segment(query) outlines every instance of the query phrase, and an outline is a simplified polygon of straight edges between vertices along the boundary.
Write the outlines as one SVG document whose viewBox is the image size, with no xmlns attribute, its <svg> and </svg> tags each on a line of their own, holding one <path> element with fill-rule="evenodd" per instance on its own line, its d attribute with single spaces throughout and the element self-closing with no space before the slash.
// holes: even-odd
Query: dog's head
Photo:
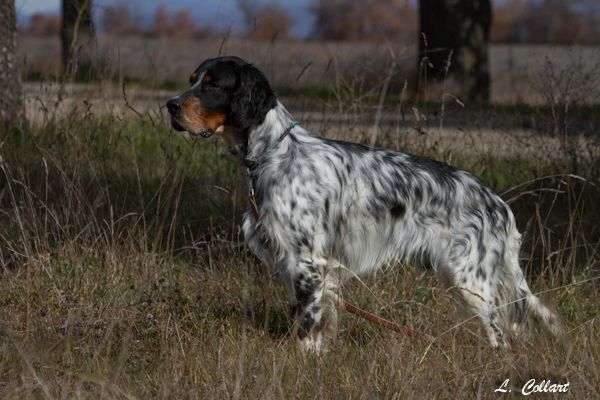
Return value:
<svg viewBox="0 0 600 400">
<path fill-rule="evenodd" d="M 227 129 L 232 129 L 245 135 L 251 127 L 262 123 L 268 111 L 276 106 L 275 96 L 265 76 L 254 66 L 237 57 L 221 57 L 204 61 L 190 76 L 190 87 L 179 95 L 168 100 L 166 105 L 171 117 L 171 121 L 173 128 L 179 131 L 186 131 L 193 135 L 208 137 L 217 132 L 222 132 Z"/>
</svg>

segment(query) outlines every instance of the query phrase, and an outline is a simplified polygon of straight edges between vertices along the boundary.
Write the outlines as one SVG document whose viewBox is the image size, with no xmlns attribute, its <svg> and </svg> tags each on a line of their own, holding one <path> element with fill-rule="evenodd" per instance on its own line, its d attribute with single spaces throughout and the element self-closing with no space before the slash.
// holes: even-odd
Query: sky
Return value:
<svg viewBox="0 0 600 400">
<path fill-rule="evenodd" d="M 95 16 L 101 13 L 102 7 L 113 4 L 126 4 L 137 13 L 137 17 L 147 23 L 151 23 L 156 7 L 163 5 L 169 10 L 178 10 L 183 9 L 188 10 L 194 20 L 201 24 L 215 26 L 220 29 L 227 30 L 234 34 L 242 32 L 244 28 L 243 21 L 237 6 L 237 0 L 93 0 Z M 307 37 L 312 30 L 314 19 L 310 11 L 310 7 L 316 0 L 248 0 L 263 4 L 278 4 L 287 10 L 294 22 L 290 32 L 299 37 Z M 38 12 L 49 14 L 60 14 L 61 0 L 16 0 L 17 17 L 20 24 L 27 22 L 31 14 Z M 600 0 L 573 0 L 573 2 L 591 11 L 600 12 Z M 501 4 L 504 0 L 492 0 L 496 4 Z"/>
<path fill-rule="evenodd" d="M 241 17 L 237 9 L 237 0 L 125 0 L 92 0 L 97 14 L 103 7 L 112 4 L 127 4 L 133 9 L 139 12 L 141 19 L 150 21 L 156 7 L 162 4 L 169 10 L 185 9 L 190 11 L 191 16 L 200 23 L 216 25 L 220 28 L 231 28 L 235 33 L 237 25 L 241 28 Z M 292 32 L 299 36 L 306 36 L 310 31 L 313 21 L 309 9 L 314 0 L 253 0 L 263 4 L 277 4 L 285 8 L 294 19 L 295 24 L 292 28 Z M 22 23 L 28 20 L 29 15 L 38 12 L 49 14 L 60 14 L 61 0 L 16 0 L 16 8 L 18 21 Z"/>
</svg>

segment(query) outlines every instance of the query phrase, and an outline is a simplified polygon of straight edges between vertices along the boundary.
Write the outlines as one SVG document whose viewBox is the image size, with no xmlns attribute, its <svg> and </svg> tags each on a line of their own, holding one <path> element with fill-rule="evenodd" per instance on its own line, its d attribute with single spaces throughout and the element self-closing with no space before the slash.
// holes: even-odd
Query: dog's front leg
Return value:
<svg viewBox="0 0 600 400">
<path fill-rule="evenodd" d="M 337 329 L 337 296 L 337 281 L 332 274 L 328 272 L 326 262 L 309 258 L 305 259 L 301 258 L 292 269 L 290 276 L 292 283 L 293 296 L 291 296 L 292 306 L 295 319 L 294 328 L 294 334 L 304 350 L 317 353 L 324 349 L 324 340 L 334 336 Z"/>
</svg>

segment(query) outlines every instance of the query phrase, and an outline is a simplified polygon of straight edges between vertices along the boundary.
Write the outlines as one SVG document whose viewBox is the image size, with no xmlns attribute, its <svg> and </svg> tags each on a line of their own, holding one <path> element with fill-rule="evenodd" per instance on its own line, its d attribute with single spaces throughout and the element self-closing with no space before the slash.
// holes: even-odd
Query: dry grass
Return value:
<svg viewBox="0 0 600 400">
<path fill-rule="evenodd" d="M 353 303 L 392 320 L 450 341 L 450 348 L 431 346 L 412 338 L 376 327 L 342 312 L 339 336 L 320 358 L 300 353 L 289 336 L 289 310 L 280 282 L 245 249 L 239 225 L 245 202 L 244 178 L 220 143 L 186 139 L 167 130 L 161 110 L 151 103 L 139 116 L 126 107 L 118 92 L 94 99 L 95 110 L 69 93 L 65 112 L 53 112 L 57 100 L 31 92 L 30 112 L 42 115 L 31 130 L 1 132 L 0 146 L 0 397 L 10 399 L 33 398 L 450 398 L 496 398 L 494 391 L 506 379 L 510 379 L 513 397 L 529 378 L 570 384 L 569 398 L 594 398 L 599 385 L 600 333 L 597 323 L 599 301 L 600 199 L 597 142 L 581 136 L 587 156 L 579 158 L 576 172 L 569 157 L 571 147 L 538 135 L 534 142 L 514 134 L 503 139 L 473 123 L 490 117 L 450 108 L 435 120 L 405 119 L 400 105 L 382 114 L 379 143 L 449 161 L 482 177 L 510 201 L 524 236 L 523 265 L 532 287 L 557 308 L 565 323 L 572 343 L 572 353 L 540 334 L 514 344 L 508 352 L 491 351 L 476 322 L 457 315 L 448 293 L 428 272 L 411 266 L 396 266 L 360 283 L 357 279 L 344 288 L 344 296 Z M 323 104 L 321 118 L 299 100 L 291 102 L 314 129 L 334 137 L 362 130 L 355 123 L 373 114 L 373 107 L 354 97 Z M 516 109 L 510 119 L 529 119 L 532 110 Z M 147 93 L 129 98 L 136 108 Z M 451 121 L 453 114 L 466 114 L 464 119 Z M 532 111 L 552 114 L 551 108 Z M 585 131 L 568 132 L 576 138 Z"/>
<path fill-rule="evenodd" d="M 586 289 L 571 290 L 569 294 L 583 301 L 574 316 L 568 315 L 568 324 L 575 350 L 569 357 L 550 342 L 541 340 L 517 344 L 507 353 L 491 352 L 474 323 L 458 323 L 447 295 L 430 277 L 408 269 L 401 274 L 391 272 L 376 282 L 369 282 L 369 290 L 358 287 L 348 288 L 349 298 L 392 319 L 436 335 L 449 331 L 444 335 L 453 345 L 449 348 L 430 347 L 411 338 L 376 328 L 345 314 L 338 340 L 331 344 L 330 351 L 321 357 L 308 356 L 298 351 L 288 334 L 288 309 L 280 284 L 245 255 L 217 257 L 211 265 L 165 259 L 149 254 L 111 254 L 112 260 L 100 260 L 97 251 L 58 254 L 37 266 L 22 266 L 22 277 L 14 274 L 4 278 L 2 286 L 3 308 L 11 319 L 2 321 L 7 339 L 2 346 L 3 398 L 43 397 L 44 390 L 54 397 L 155 398 L 453 398 L 493 397 L 493 390 L 508 378 L 516 389 L 532 378 L 571 383 L 571 398 L 592 398 L 597 387 L 598 332 L 592 328 L 596 311 L 586 303 Z"/>
<path fill-rule="evenodd" d="M 564 193 L 527 193 L 540 185 L 529 184 L 509 192 L 521 221 L 532 203 L 538 216 L 527 220 L 524 252 L 531 255 L 526 265 L 536 290 L 558 289 L 547 294 L 564 318 L 575 350 L 569 356 L 549 340 L 539 339 L 517 344 L 507 353 L 490 352 L 475 323 L 459 318 L 445 290 L 427 273 L 410 267 L 392 269 L 363 285 L 357 281 L 345 289 L 346 296 L 355 303 L 395 321 L 449 340 L 451 348 L 429 347 L 415 339 L 382 330 L 344 313 L 341 332 L 327 354 L 317 358 L 300 353 L 289 338 L 288 308 L 280 283 L 245 250 L 238 227 L 243 200 L 242 180 L 222 148 L 212 143 L 189 142 L 169 135 L 162 125 L 153 126 L 149 121 L 121 123 L 96 117 L 37 130 L 24 137 L 6 135 L 2 148 L 2 183 L 0 216 L 1 310 L 0 380 L 2 397 L 209 398 L 422 398 L 491 397 L 501 381 L 510 378 L 515 388 L 530 378 L 570 381 L 572 398 L 590 398 L 598 385 L 599 333 L 594 324 L 599 296 L 594 284 L 568 285 L 592 277 L 598 254 L 598 235 L 591 227 L 598 214 L 585 214 L 581 204 L 597 189 L 565 176 L 543 182 Z M 507 163 L 487 164 L 498 177 L 505 173 Z M 567 221 L 571 229 L 560 229 Z"/>
</svg>

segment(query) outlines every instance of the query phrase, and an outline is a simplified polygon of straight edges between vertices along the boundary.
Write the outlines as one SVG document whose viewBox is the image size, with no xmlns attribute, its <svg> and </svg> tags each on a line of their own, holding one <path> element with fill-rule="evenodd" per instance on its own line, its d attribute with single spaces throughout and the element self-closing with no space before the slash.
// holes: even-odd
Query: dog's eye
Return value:
<svg viewBox="0 0 600 400">
<path fill-rule="evenodd" d="M 203 83 L 203 87 L 214 88 L 216 88 L 220 86 L 213 80 L 209 80 L 211 81 L 204 81 Z"/>
</svg>

